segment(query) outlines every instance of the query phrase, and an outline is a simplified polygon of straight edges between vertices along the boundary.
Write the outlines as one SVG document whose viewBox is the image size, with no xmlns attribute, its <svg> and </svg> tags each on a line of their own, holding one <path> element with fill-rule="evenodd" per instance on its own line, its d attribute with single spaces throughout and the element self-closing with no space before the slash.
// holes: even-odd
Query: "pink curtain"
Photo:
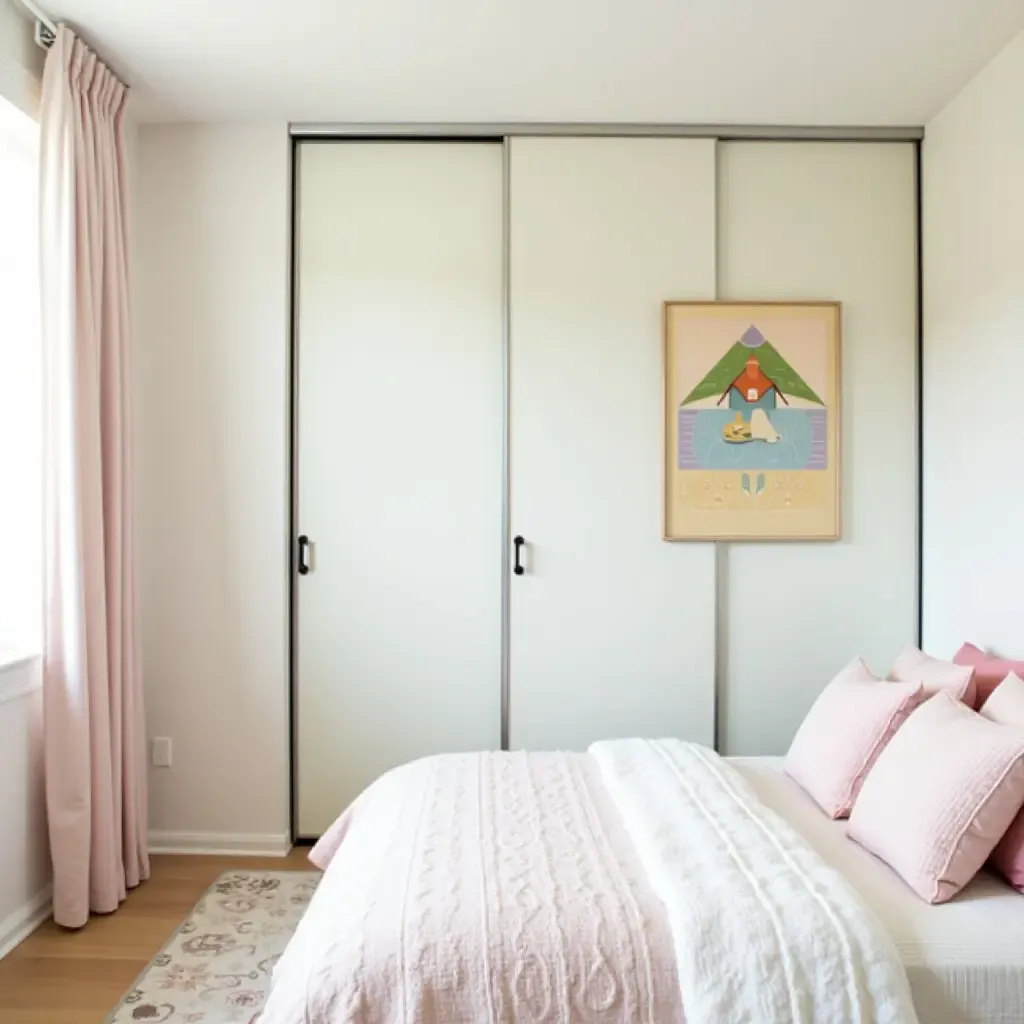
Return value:
<svg viewBox="0 0 1024 1024">
<path fill-rule="evenodd" d="M 146 769 L 132 513 L 126 192 L 123 123 L 127 89 L 84 43 L 62 25 L 45 63 L 42 114 L 41 240 L 45 378 L 45 602 L 44 686 L 46 790 L 54 877 L 54 919 L 63 926 L 81 927 L 93 912 L 115 911 L 129 889 L 148 877 Z"/>
</svg>

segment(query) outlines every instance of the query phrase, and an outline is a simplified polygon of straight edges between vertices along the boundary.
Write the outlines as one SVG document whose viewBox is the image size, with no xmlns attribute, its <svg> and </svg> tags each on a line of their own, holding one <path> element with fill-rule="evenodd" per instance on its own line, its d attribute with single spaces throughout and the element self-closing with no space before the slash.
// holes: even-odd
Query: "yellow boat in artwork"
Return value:
<svg viewBox="0 0 1024 1024">
<path fill-rule="evenodd" d="M 735 421 L 723 427 L 723 438 L 727 443 L 736 444 L 747 443 L 753 441 L 762 441 L 772 444 L 778 441 L 780 437 L 763 409 L 755 409 L 748 424 L 743 418 L 741 412 L 737 411 Z"/>
<path fill-rule="evenodd" d="M 741 413 L 737 412 L 734 422 L 727 424 L 723 429 L 723 439 L 729 443 L 738 444 L 751 442 L 753 438 L 750 424 L 744 421 Z"/>
</svg>

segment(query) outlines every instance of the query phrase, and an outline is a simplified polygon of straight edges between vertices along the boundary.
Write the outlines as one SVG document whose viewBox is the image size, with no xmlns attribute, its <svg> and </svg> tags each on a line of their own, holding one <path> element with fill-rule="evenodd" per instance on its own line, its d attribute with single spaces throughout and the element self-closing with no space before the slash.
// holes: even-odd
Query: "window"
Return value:
<svg viewBox="0 0 1024 1024">
<path fill-rule="evenodd" d="M 0 96 L 0 665 L 37 653 L 41 649 L 42 601 L 42 350 L 41 346 L 38 229 L 39 128 L 35 121 Z"/>
</svg>

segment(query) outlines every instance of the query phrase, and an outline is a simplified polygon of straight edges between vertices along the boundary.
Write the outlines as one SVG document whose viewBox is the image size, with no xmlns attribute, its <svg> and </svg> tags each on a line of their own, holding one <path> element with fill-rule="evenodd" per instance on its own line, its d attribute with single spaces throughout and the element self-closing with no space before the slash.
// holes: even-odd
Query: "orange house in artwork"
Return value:
<svg viewBox="0 0 1024 1024">
<path fill-rule="evenodd" d="M 776 383 L 762 371 L 758 357 L 752 354 L 747 361 L 744 371 L 734 379 L 717 404 L 721 405 L 728 395 L 730 408 L 744 410 L 753 407 L 764 408 L 776 408 L 776 397 L 785 404 L 789 404 Z"/>
</svg>

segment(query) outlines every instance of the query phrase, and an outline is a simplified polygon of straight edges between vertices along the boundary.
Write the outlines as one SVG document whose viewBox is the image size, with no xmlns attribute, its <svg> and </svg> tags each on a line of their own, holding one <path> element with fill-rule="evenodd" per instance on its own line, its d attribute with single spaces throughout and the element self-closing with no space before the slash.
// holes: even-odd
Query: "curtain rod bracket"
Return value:
<svg viewBox="0 0 1024 1024">
<path fill-rule="evenodd" d="M 20 0 L 21 4 L 33 18 L 35 22 L 34 40 L 37 45 L 44 49 L 49 49 L 55 41 L 57 31 L 57 27 L 53 20 L 31 0 Z"/>
<path fill-rule="evenodd" d="M 36 45 L 48 51 L 55 41 L 56 35 L 55 31 L 48 25 L 37 19 L 35 26 L 34 38 Z"/>
</svg>

